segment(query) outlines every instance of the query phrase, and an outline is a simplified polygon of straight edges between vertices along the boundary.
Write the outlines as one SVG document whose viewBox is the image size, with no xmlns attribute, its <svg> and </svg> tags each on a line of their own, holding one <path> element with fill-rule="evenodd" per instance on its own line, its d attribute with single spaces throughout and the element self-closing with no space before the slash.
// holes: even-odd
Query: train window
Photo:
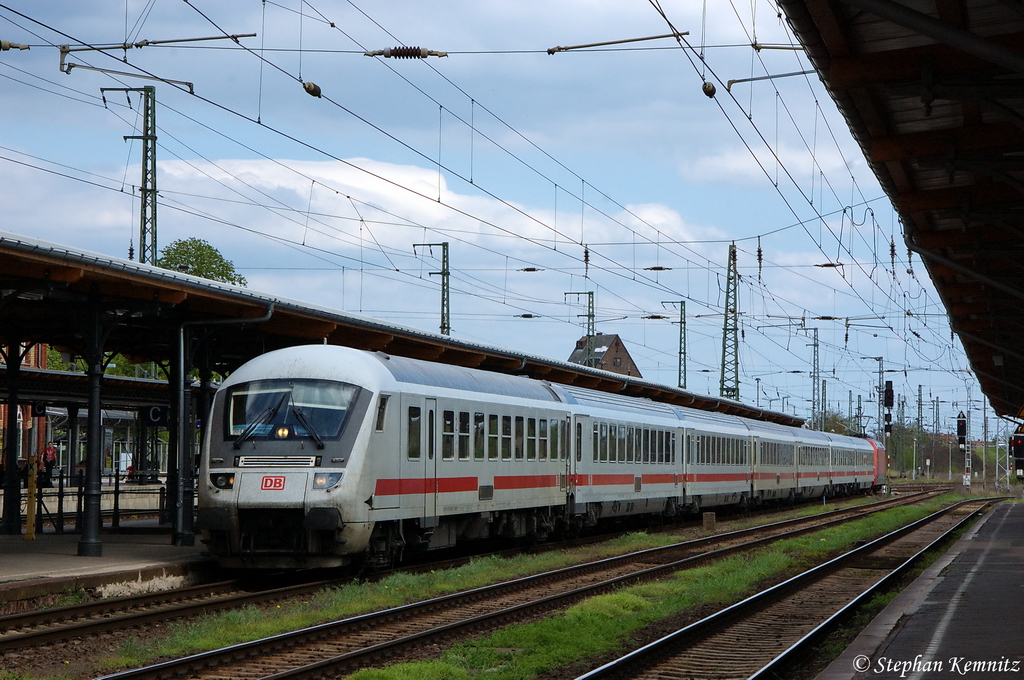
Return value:
<svg viewBox="0 0 1024 680">
<path fill-rule="evenodd" d="M 540 460 L 547 460 L 548 456 L 548 428 L 547 419 L 539 419 L 538 424 L 538 456 Z"/>
<path fill-rule="evenodd" d="M 635 431 L 634 427 L 631 426 L 627 428 L 626 439 L 626 462 L 630 463 L 634 462 L 634 449 Z"/>
<path fill-rule="evenodd" d="M 478 412 L 474 414 L 473 430 L 474 434 L 474 459 L 482 461 L 485 457 L 486 435 L 485 430 L 485 413 Z"/>
<path fill-rule="evenodd" d="M 599 434 L 599 425 L 596 421 L 593 424 L 592 450 L 593 456 L 593 461 L 596 462 L 598 461 L 599 451 L 600 447 L 599 443 L 600 439 Z"/>
<path fill-rule="evenodd" d="M 512 456 L 512 420 L 511 416 L 502 416 L 502 435 L 501 458 L 504 460 L 511 460 Z"/>
<path fill-rule="evenodd" d="M 522 460 L 524 456 L 524 416 L 515 416 L 515 460 Z"/>
<path fill-rule="evenodd" d="M 460 460 L 468 460 L 470 455 L 470 412 L 460 412 L 459 417 L 458 456 Z"/>
<path fill-rule="evenodd" d="M 407 448 L 407 455 L 410 460 L 420 459 L 421 453 L 421 408 L 418 406 L 409 406 L 408 411 L 407 436 L 408 437 Z"/>
<path fill-rule="evenodd" d="M 375 430 L 380 432 L 384 430 L 387 404 L 390 396 L 381 394 L 379 398 L 376 419 Z"/>
<path fill-rule="evenodd" d="M 675 433 L 669 432 L 671 433 L 667 433 L 669 450 L 670 450 L 670 462 L 675 465 L 676 461 L 676 438 Z"/>
<path fill-rule="evenodd" d="M 550 456 L 552 460 L 557 460 L 564 454 L 560 452 L 559 423 L 557 420 L 553 419 L 548 422 L 550 427 L 549 436 Z"/>
<path fill-rule="evenodd" d="M 487 456 L 489 460 L 497 460 L 499 449 L 499 417 L 495 414 L 488 414 L 488 441 Z"/>
<path fill-rule="evenodd" d="M 610 462 L 617 462 L 618 440 L 618 426 L 615 424 L 610 424 L 608 436 L 609 438 L 609 454 L 608 458 Z"/>
<path fill-rule="evenodd" d="M 537 418 L 527 418 L 526 454 L 527 460 L 536 460 L 537 454 Z"/>
<path fill-rule="evenodd" d="M 618 455 L 618 462 L 626 462 L 627 431 L 627 427 L 624 425 L 619 425 L 619 432 Z"/>
<path fill-rule="evenodd" d="M 311 439 L 321 441 L 339 439 L 350 409 L 360 389 L 345 383 L 323 380 L 299 379 L 290 380 L 272 379 L 238 384 L 229 388 L 224 413 L 224 438 L 241 446 L 240 440 L 251 441 Z"/>
<path fill-rule="evenodd" d="M 454 459 L 455 438 L 455 412 L 451 410 L 443 410 L 442 429 L 442 460 L 450 460 Z"/>
<path fill-rule="evenodd" d="M 646 429 L 642 429 L 642 462 L 646 463 L 650 462 L 650 431 Z"/>
<path fill-rule="evenodd" d="M 436 437 L 435 412 L 434 408 L 428 408 L 427 413 L 427 426 L 428 430 L 427 435 L 427 452 L 429 460 L 434 460 L 435 455 Z"/>
<path fill-rule="evenodd" d="M 599 442 L 600 450 L 600 462 L 608 462 L 608 424 L 602 422 L 600 425 L 600 438 Z"/>
<path fill-rule="evenodd" d="M 576 435 L 575 439 L 576 453 L 576 459 L 578 463 L 582 460 L 582 452 L 583 430 L 582 423 L 578 422 L 576 424 Z"/>
<path fill-rule="evenodd" d="M 663 463 L 667 462 L 667 455 L 668 451 L 667 442 L 667 432 L 660 431 L 657 433 L 658 437 L 658 462 Z"/>
<path fill-rule="evenodd" d="M 568 458 L 570 454 L 569 442 L 570 432 L 570 421 L 567 417 L 559 426 L 559 440 L 560 458 L 564 460 Z"/>
</svg>

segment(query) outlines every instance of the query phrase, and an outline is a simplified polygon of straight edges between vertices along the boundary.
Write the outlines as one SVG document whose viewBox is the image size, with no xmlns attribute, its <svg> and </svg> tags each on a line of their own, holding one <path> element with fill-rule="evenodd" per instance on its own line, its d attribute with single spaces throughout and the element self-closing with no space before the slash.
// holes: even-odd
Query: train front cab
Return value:
<svg viewBox="0 0 1024 680">
<path fill-rule="evenodd" d="M 200 467 L 197 526 L 208 549 L 227 567 L 295 568 L 339 566 L 348 562 L 346 544 L 365 540 L 366 523 L 353 523 L 355 512 L 350 490 L 358 480 L 359 451 L 364 448 L 371 391 L 342 381 L 289 377 L 271 377 L 230 383 L 215 396 Z"/>
</svg>

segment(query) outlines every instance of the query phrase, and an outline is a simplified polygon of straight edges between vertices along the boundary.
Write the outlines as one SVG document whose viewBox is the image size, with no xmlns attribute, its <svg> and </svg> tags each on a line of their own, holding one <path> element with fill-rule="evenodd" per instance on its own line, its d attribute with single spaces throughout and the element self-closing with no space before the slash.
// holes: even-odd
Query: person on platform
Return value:
<svg viewBox="0 0 1024 680">
<path fill-rule="evenodd" d="M 53 442 L 48 442 L 43 454 L 43 461 L 45 472 L 47 477 L 52 477 L 52 471 L 56 464 L 57 456 L 57 451 Z"/>
</svg>

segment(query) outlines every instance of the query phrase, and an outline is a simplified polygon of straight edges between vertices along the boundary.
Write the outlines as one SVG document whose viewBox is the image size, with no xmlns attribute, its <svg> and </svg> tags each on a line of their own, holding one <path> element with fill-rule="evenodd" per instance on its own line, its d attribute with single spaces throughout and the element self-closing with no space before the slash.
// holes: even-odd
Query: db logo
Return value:
<svg viewBox="0 0 1024 680">
<path fill-rule="evenodd" d="M 261 484 L 261 490 L 284 490 L 285 486 L 285 476 L 263 476 Z"/>
</svg>

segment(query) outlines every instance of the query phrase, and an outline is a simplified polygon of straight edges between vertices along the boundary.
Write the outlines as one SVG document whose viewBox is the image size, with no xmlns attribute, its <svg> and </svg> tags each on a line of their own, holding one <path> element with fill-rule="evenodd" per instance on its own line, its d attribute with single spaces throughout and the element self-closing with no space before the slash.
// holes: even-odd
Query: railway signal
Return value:
<svg viewBox="0 0 1024 680">
<path fill-rule="evenodd" d="M 965 458 L 963 481 L 964 486 L 970 487 L 971 467 L 971 462 L 970 453 L 967 444 L 967 421 L 964 412 L 960 411 L 957 417 L 957 434 L 959 449 L 964 454 Z"/>
</svg>

